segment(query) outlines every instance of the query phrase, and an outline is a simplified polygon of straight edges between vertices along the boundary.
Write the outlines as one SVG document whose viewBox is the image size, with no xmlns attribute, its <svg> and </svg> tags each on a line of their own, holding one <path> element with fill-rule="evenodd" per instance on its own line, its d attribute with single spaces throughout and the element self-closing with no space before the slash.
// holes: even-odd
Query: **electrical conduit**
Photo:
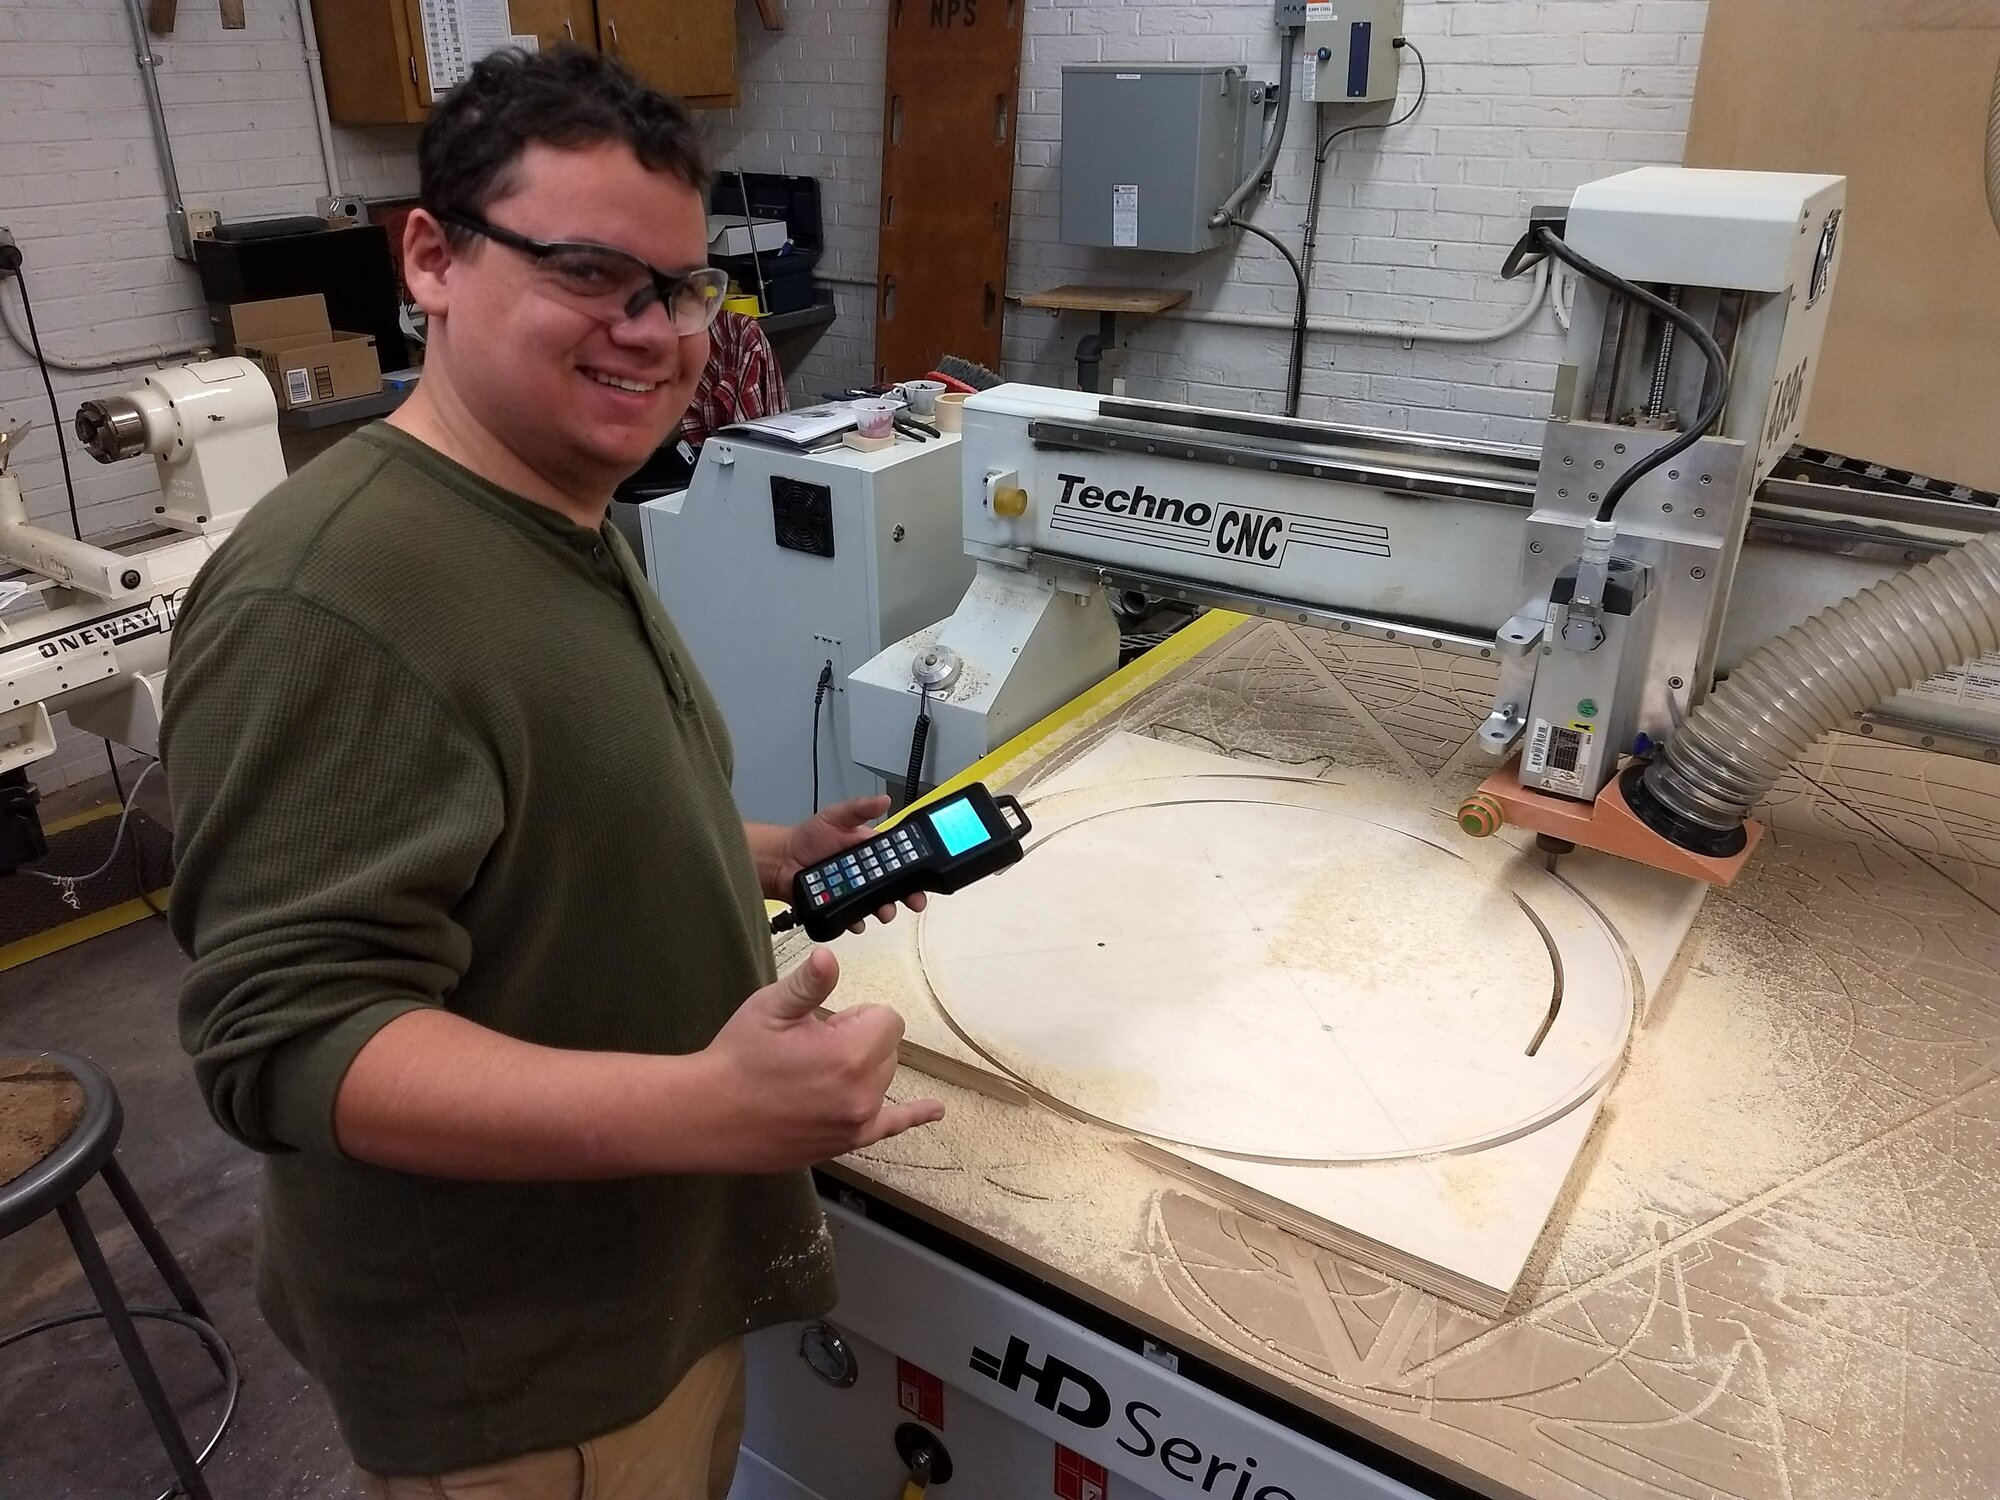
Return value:
<svg viewBox="0 0 2000 1500">
<path fill-rule="evenodd" d="M 1530 297 L 1518 313 L 1503 323 L 1489 328 L 1449 328 L 1382 320 L 1358 320 L 1316 315 L 1308 318 L 1306 327 L 1313 332 L 1445 344 L 1477 345 L 1499 341 L 1523 330 L 1531 323 L 1544 302 L 1550 281 L 1547 263 L 1538 264 Z M 1292 329 L 1293 321 L 1289 316 L 1192 309 L 1171 309 L 1157 316 L 1162 320 L 1252 328 Z"/>
<path fill-rule="evenodd" d="M 1627 791 L 1635 812 L 1656 830 L 1693 849 L 1713 835 L 1718 847 L 1699 851 L 1729 853 L 1744 820 L 1796 758 L 1818 739 L 1852 718 L 1937 675 L 2000 649 L 2000 533 L 1989 533 L 1948 554 L 1884 580 L 1812 616 L 1749 656 L 1693 713 Z"/>
<path fill-rule="evenodd" d="M 136 59 L 147 105 L 169 208 L 173 251 L 177 259 L 192 262 L 192 252 L 188 229 L 187 214 L 174 160 L 171 142 L 157 80 L 157 72 L 162 60 L 153 48 L 139 0 L 128 0 L 125 9 L 137 50 Z"/>
<path fill-rule="evenodd" d="M 305 69 L 314 107 L 315 124 L 330 196 L 340 196 L 342 191 L 330 114 L 324 88 L 321 57 L 310 0 L 295 0 L 301 35 Z"/>
<path fill-rule="evenodd" d="M 1283 35 L 1279 68 L 1279 97 L 1275 119 L 1262 156 L 1256 165 L 1210 218 L 1211 228 L 1224 228 L 1273 168 L 1280 149 L 1287 124 L 1292 94 L 1292 71 L 1298 35 L 1297 30 L 1287 26 Z"/>
<path fill-rule="evenodd" d="M 1505 340 L 1529 326 L 1546 301 L 1551 278 L 1546 260 L 1537 265 L 1529 299 L 1516 314 L 1503 323 L 1488 328 L 1456 328 L 1381 320 L 1360 320 L 1314 315 L 1306 323 L 1311 332 L 1388 339 L 1411 343 L 1478 345 Z M 1283 315 L 1182 308 L 1164 310 L 1149 320 L 1263 329 L 1291 329 L 1293 319 Z M 1024 293 L 1009 290 L 1007 299 L 1018 304 Z"/>
<path fill-rule="evenodd" d="M 192 353 L 212 348 L 211 343 L 204 338 L 170 345 L 155 345 L 109 352 L 101 355 L 71 357 L 45 352 L 40 357 L 50 369 L 73 374 L 96 374 L 143 364 L 164 364 Z M 17 328 L 11 304 L 0 296 L 0 328 L 20 351 L 31 359 L 37 358 L 31 339 Z"/>
</svg>

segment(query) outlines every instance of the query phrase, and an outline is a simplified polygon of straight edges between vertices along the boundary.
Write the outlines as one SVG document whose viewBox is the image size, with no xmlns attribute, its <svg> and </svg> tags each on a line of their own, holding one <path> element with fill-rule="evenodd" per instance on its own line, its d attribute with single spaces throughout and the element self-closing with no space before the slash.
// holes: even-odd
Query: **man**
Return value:
<svg viewBox="0 0 2000 1500">
<path fill-rule="evenodd" d="M 216 1119 L 266 1154 L 258 1292 L 274 1332 L 326 1386 L 371 1496 L 695 1500 L 727 1489 L 741 1423 L 741 1335 L 831 1303 L 830 1249 L 805 1166 L 940 1116 L 937 1103 L 885 1104 L 901 1023 L 876 1007 L 817 1017 L 837 973 L 826 952 L 775 982 L 762 897 L 783 895 L 796 869 L 861 839 L 887 799 L 843 805 L 791 830 L 742 824 L 728 796 L 729 748 L 714 704 L 626 546 L 602 524 L 610 491 L 672 430 L 703 367 L 719 281 L 706 270 L 701 154 L 685 111 L 594 54 L 488 58 L 435 108 L 420 148 L 421 201 L 405 236 L 405 276 L 432 330 L 423 382 L 389 424 L 364 429 L 291 478 L 249 514 L 192 587 L 177 628 L 163 737 L 180 846 L 173 926 L 193 959 L 181 1003 L 181 1033 Z"/>
</svg>

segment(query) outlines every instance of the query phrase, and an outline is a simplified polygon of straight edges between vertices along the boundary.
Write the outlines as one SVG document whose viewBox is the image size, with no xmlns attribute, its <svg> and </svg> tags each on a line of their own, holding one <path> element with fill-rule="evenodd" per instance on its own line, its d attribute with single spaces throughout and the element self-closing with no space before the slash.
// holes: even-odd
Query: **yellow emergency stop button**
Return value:
<svg viewBox="0 0 2000 1500">
<path fill-rule="evenodd" d="M 1017 519 L 1025 515 L 1028 508 L 1028 492 L 1023 488 L 1016 486 L 997 486 L 993 494 L 993 508 L 996 514 L 1006 519 Z"/>
</svg>

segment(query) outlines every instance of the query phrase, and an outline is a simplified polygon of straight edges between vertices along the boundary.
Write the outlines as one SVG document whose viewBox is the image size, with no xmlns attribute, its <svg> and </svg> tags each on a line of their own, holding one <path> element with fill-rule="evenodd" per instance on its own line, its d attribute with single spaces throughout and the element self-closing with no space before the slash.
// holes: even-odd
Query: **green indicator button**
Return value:
<svg viewBox="0 0 2000 1500">
<path fill-rule="evenodd" d="M 1577 712 L 1580 717 L 1586 719 L 1592 719 L 1597 715 L 1598 707 L 1594 699 L 1586 698 L 1578 702 Z"/>
</svg>

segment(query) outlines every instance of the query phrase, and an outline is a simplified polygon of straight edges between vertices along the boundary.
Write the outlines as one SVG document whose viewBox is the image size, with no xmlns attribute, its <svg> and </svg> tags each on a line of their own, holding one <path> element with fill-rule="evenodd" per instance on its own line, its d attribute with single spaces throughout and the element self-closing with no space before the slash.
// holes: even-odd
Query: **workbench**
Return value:
<svg viewBox="0 0 2000 1500">
<path fill-rule="evenodd" d="M 1476 1493 L 1498 1497 L 1990 1497 L 2000 1479 L 2000 1083 L 2000 766 L 1842 735 L 1824 743 L 1771 800 L 1769 840 L 1735 886 L 1710 892 L 1679 963 L 1637 1022 L 1623 1073 L 1508 1313 L 1485 1319 L 1212 1200 L 1134 1157 L 1120 1134 L 902 1069 L 891 1094 L 944 1098 L 946 1120 L 846 1157 L 828 1169 L 836 1180 L 1279 1401 L 1311 1422 L 1327 1420 Z M 1213 613 L 957 778 L 1019 793 L 1115 731 L 1283 763 L 1296 774 L 1366 766 L 1425 784 L 1441 821 L 1489 767 L 1472 743 L 1492 693 L 1492 666 L 1413 645 Z M 780 962 L 806 951 L 794 934 Z"/>
</svg>

